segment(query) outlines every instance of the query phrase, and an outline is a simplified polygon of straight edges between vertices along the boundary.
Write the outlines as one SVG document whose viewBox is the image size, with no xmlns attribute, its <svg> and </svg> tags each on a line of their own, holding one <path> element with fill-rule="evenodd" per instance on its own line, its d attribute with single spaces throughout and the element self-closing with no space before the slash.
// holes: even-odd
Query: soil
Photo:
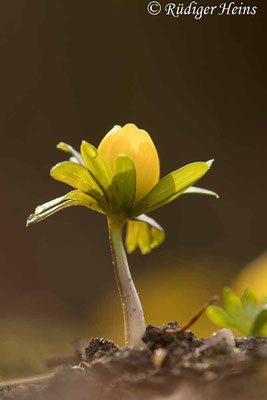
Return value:
<svg viewBox="0 0 267 400">
<path fill-rule="evenodd" d="M 112 342 L 105 339 L 91 338 L 85 350 L 78 368 L 60 367 L 52 377 L 38 383 L 24 383 L 6 386 L 1 389 L 0 399 L 9 400 L 148 400 L 267 400 L 267 337 L 247 337 L 234 339 L 231 332 L 225 329 L 207 339 L 197 339 L 191 331 L 187 331 L 167 334 L 166 330 L 174 330 L 178 328 L 177 323 L 170 323 L 160 328 L 149 325 L 143 337 L 145 348 L 119 348 Z"/>
</svg>

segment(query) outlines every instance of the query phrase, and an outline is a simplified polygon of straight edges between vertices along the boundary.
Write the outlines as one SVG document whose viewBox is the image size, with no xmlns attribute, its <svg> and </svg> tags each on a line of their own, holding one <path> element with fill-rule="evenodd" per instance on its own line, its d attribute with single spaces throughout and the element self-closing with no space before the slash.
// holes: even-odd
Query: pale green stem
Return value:
<svg viewBox="0 0 267 400">
<path fill-rule="evenodd" d="M 141 338 L 145 331 L 145 322 L 144 315 L 140 300 L 131 276 L 122 239 L 122 228 L 123 224 L 115 222 L 108 218 L 109 233 L 111 248 L 116 279 L 122 304 L 124 320 L 124 324 L 125 342 L 126 346 L 145 346 L 141 339 Z"/>
</svg>

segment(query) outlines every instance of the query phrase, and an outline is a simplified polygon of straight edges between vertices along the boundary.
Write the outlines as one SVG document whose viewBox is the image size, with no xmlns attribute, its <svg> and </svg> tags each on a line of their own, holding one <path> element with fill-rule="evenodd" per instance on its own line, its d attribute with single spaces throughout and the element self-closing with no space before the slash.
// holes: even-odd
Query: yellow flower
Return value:
<svg viewBox="0 0 267 400">
<path fill-rule="evenodd" d="M 70 160 L 58 164 L 51 169 L 51 176 L 55 179 L 65 183 L 76 189 L 63 196 L 37 207 L 34 214 L 30 215 L 27 221 L 27 225 L 38 222 L 64 208 L 75 205 L 85 206 L 113 218 L 118 216 L 120 221 L 129 221 L 126 244 L 128 252 L 132 252 L 137 246 L 145 254 L 162 243 L 165 237 L 164 229 L 151 218 L 143 215 L 172 201 L 183 193 L 196 193 L 217 196 L 214 192 L 192 186 L 195 182 L 203 176 L 211 166 L 212 162 L 195 162 L 179 169 L 169 174 L 159 181 L 160 165 L 157 150 L 150 136 L 145 130 L 138 129 L 134 124 L 130 123 L 121 128 L 118 124 L 106 134 L 97 149 L 92 145 L 83 140 L 80 153 L 67 144 L 62 142 L 57 145 L 58 148 L 71 154 Z"/>
<path fill-rule="evenodd" d="M 123 154 L 129 157 L 134 162 L 136 173 L 136 193 L 135 200 L 138 201 L 148 193 L 156 184 L 159 180 L 160 170 L 160 166 L 158 154 L 155 146 L 150 136 L 145 130 L 139 129 L 134 124 L 130 123 L 123 126 L 125 127 L 116 126 L 104 137 L 97 150 L 106 158 L 114 173 L 116 159 L 119 155 Z"/>
</svg>

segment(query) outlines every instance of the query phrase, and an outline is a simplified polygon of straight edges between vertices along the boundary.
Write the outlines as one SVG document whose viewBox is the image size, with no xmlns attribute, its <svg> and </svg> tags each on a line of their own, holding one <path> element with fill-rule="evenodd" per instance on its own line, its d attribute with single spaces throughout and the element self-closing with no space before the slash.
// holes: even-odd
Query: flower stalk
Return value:
<svg viewBox="0 0 267 400">
<path fill-rule="evenodd" d="M 124 248 L 122 238 L 122 228 L 124 223 L 116 221 L 109 217 L 108 218 L 109 236 L 114 268 L 117 284 L 119 291 L 123 312 L 124 322 L 124 328 L 125 342 L 126 346 L 145 346 L 141 339 L 145 331 L 145 319 L 141 303 L 130 272 L 125 251 Z"/>
</svg>

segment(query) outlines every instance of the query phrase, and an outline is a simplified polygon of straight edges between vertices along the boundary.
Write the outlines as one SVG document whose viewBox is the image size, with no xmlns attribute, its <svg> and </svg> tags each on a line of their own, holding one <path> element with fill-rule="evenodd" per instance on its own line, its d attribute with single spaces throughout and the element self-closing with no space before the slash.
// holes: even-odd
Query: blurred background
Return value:
<svg viewBox="0 0 267 400">
<path fill-rule="evenodd" d="M 259 292 L 267 292 L 266 219 L 267 192 L 266 187 L 266 13 L 259 1 L 253 1 L 259 6 L 256 16 L 208 16 L 196 21 L 190 15 L 176 19 L 164 15 L 152 16 L 147 13 L 145 1 L 29 0 L 5 0 L 0 3 L 1 100 L 0 115 L 1 149 L 1 203 L 0 352 L 0 378 L 21 376 L 44 371 L 46 359 L 74 354 L 70 342 L 79 338 L 87 340 L 92 336 L 104 336 L 123 344 L 122 316 L 110 255 L 105 217 L 84 208 L 73 207 L 58 213 L 41 223 L 25 229 L 26 218 L 36 206 L 66 193 L 69 189 L 66 185 L 52 180 L 49 175 L 49 168 L 67 157 L 55 147 L 60 140 L 69 143 L 78 149 L 82 138 L 97 146 L 104 135 L 116 124 L 134 123 L 149 132 L 159 152 L 162 176 L 190 162 L 215 158 L 215 165 L 200 182 L 200 186 L 217 191 L 221 195 L 219 200 L 196 195 L 182 197 L 151 215 L 166 229 L 166 242 L 146 257 L 137 252 L 129 256 L 129 263 L 144 306 L 147 322 L 160 325 L 169 321 L 186 322 L 212 294 L 220 294 L 224 285 L 230 285 L 240 291 L 249 283 Z M 192 329 L 199 337 L 211 334 L 216 328 L 204 316 Z"/>
</svg>

